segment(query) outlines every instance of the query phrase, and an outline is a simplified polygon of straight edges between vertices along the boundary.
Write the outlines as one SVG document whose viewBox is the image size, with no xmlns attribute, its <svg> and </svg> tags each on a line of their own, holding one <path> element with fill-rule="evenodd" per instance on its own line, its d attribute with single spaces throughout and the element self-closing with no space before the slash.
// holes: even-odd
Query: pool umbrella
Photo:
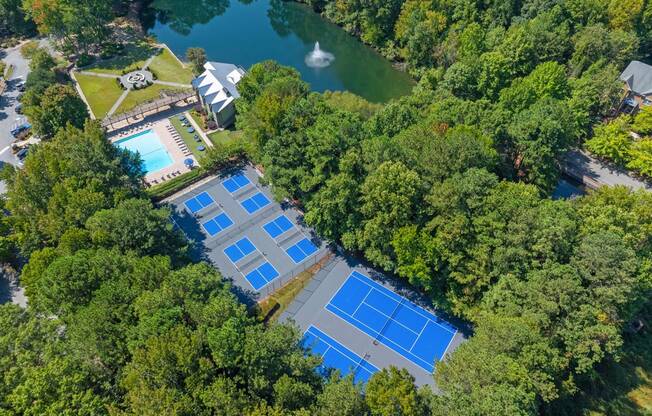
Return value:
<svg viewBox="0 0 652 416">
<path fill-rule="evenodd" d="M 194 160 L 192 158 L 188 158 L 184 160 L 184 164 L 189 167 L 190 167 L 194 164 Z"/>
</svg>

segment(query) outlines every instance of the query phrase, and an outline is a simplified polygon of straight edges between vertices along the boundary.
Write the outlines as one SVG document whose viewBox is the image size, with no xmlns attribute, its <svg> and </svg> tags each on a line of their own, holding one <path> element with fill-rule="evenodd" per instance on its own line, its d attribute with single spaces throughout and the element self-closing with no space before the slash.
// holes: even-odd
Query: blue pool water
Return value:
<svg viewBox="0 0 652 416">
<path fill-rule="evenodd" d="M 158 171 L 172 164 L 173 161 L 157 134 L 153 130 L 149 129 L 120 140 L 114 143 L 117 146 L 135 153 L 138 153 L 143 161 L 145 173 L 149 173 Z"/>
</svg>

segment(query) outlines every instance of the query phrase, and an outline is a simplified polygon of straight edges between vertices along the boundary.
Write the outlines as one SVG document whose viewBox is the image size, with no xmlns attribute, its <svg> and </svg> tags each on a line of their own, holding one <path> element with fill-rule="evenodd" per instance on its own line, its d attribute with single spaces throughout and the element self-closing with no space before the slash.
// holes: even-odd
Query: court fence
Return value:
<svg viewBox="0 0 652 416">
<path fill-rule="evenodd" d="M 284 274 L 275 279 L 260 290 L 261 298 L 257 304 L 261 306 L 272 301 L 277 304 L 272 306 L 265 314 L 263 321 L 269 320 L 272 315 L 278 316 L 283 312 L 295 301 L 297 297 L 315 277 L 319 271 L 327 267 L 331 262 L 335 255 L 327 245 L 301 264 Z M 301 279 L 301 275 L 306 272 L 310 273 L 309 277 L 305 279 Z M 293 282 L 297 282 L 296 287 L 289 287 Z M 283 292 L 284 288 L 287 292 Z"/>
</svg>

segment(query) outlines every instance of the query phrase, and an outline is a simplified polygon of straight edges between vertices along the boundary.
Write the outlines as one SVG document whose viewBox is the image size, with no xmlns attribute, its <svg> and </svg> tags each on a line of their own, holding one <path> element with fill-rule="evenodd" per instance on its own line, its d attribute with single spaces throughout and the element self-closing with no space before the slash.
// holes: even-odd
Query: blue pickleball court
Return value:
<svg viewBox="0 0 652 416">
<path fill-rule="evenodd" d="M 286 252 L 295 264 L 299 264 L 308 257 L 318 251 L 318 249 L 308 238 L 304 238 L 295 244 L 287 248 Z"/>
<path fill-rule="evenodd" d="M 234 224 L 232 220 L 231 220 L 226 213 L 222 212 L 214 217 L 207 221 L 202 223 L 202 226 L 207 233 L 212 237 L 218 234 Z"/>
<path fill-rule="evenodd" d="M 203 192 L 185 201 L 184 204 L 189 211 L 194 214 L 207 207 L 211 205 L 215 202 L 211 196 L 207 192 Z"/>
<path fill-rule="evenodd" d="M 271 263 L 265 262 L 252 271 L 245 275 L 246 280 L 248 281 L 255 290 L 259 290 L 265 286 L 270 283 L 275 279 L 279 277 L 279 272 L 275 269 Z"/>
<path fill-rule="evenodd" d="M 434 372 L 434 362 L 442 359 L 457 330 L 452 325 L 360 273 L 353 271 L 326 306 L 328 310 L 412 362 L 429 372 Z"/>
<path fill-rule="evenodd" d="M 223 250 L 226 255 L 231 261 L 234 265 L 239 261 L 255 251 L 257 250 L 255 246 L 246 236 Z"/>
<path fill-rule="evenodd" d="M 313 354 L 322 356 L 323 361 L 322 368 L 326 376 L 327 368 L 333 368 L 339 370 L 341 375 L 345 376 L 352 373 L 356 383 L 361 382 L 366 383 L 371 376 L 379 370 L 374 366 L 345 347 L 323 332 L 311 325 L 304 334 L 303 343 L 304 347 L 310 349 Z"/>
<path fill-rule="evenodd" d="M 272 239 L 275 239 L 283 234 L 293 228 L 293 224 L 285 215 L 281 215 L 273 220 L 263 225 L 263 228 Z"/>
<path fill-rule="evenodd" d="M 269 205 L 271 202 L 262 192 L 258 192 L 251 197 L 244 200 L 240 202 L 241 206 L 246 210 L 248 214 L 252 214 L 265 206 Z"/>
<path fill-rule="evenodd" d="M 223 187 L 230 193 L 232 194 L 242 188 L 250 184 L 250 180 L 243 174 L 234 175 L 234 176 L 222 182 Z"/>
</svg>

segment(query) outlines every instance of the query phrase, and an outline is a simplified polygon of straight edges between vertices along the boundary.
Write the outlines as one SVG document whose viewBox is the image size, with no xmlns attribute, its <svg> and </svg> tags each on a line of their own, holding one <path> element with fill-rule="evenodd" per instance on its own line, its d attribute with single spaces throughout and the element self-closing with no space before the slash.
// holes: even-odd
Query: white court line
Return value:
<svg viewBox="0 0 652 416">
<path fill-rule="evenodd" d="M 365 301 L 370 293 L 373 291 L 373 288 L 369 288 L 371 289 L 365 294 L 365 296 L 356 308 L 352 315 L 356 313 L 362 304 L 366 302 Z"/>
<path fill-rule="evenodd" d="M 446 355 L 446 354 L 454 338 L 458 331 L 455 331 L 455 332 L 452 337 L 442 355 L 442 360 Z"/>
<path fill-rule="evenodd" d="M 325 340 L 316 334 L 311 332 L 310 334 L 319 340 L 325 343 L 329 347 L 321 354 L 322 359 L 328 350 L 333 349 L 342 355 L 350 361 L 355 362 L 350 359 L 347 354 L 342 351 L 338 348 Z M 362 368 L 368 372 L 370 371 L 360 366 L 363 361 L 367 362 L 370 365 L 377 371 L 380 371 L 377 367 L 359 355 L 352 351 L 348 350 L 353 355 L 360 359 L 355 369 Z M 309 332 L 308 329 L 304 334 Z"/>
<path fill-rule="evenodd" d="M 418 314 L 424 318 L 432 322 L 452 334 L 456 334 L 457 330 L 453 331 L 438 323 L 431 318 L 425 315 L 419 311 L 415 308 L 413 308 L 408 304 L 408 308 L 412 311 Z M 368 286 L 373 288 L 373 286 L 366 282 L 358 278 L 351 273 L 349 277 L 353 276 L 355 278 L 359 281 L 367 285 Z M 393 292 L 397 296 L 406 301 L 411 302 L 406 298 Z M 372 279 L 365 275 L 361 273 L 360 274 L 370 280 Z M 379 285 L 387 290 L 390 290 L 381 285 Z M 420 308 L 416 304 L 415 307 Z M 384 295 L 388 298 L 390 296 Z M 404 304 L 406 303 L 401 303 Z"/>
<path fill-rule="evenodd" d="M 412 359 L 414 358 L 428 366 L 432 368 L 433 364 L 429 363 L 397 344 L 393 341 L 390 341 L 398 348 L 404 351 L 413 357 L 408 358 L 403 355 L 390 346 L 385 343 L 386 347 L 393 351 L 414 364 L 421 366 L 416 362 Z M 356 318 L 349 315 L 333 304 L 329 304 L 334 308 L 340 311 L 345 315 L 357 322 L 362 326 L 368 328 L 372 332 L 378 334 L 378 331 L 375 330 Z M 326 310 L 342 320 L 343 318 L 337 315 L 333 312 L 326 309 Z M 361 330 L 365 335 L 370 336 L 369 334 Z"/>
</svg>

